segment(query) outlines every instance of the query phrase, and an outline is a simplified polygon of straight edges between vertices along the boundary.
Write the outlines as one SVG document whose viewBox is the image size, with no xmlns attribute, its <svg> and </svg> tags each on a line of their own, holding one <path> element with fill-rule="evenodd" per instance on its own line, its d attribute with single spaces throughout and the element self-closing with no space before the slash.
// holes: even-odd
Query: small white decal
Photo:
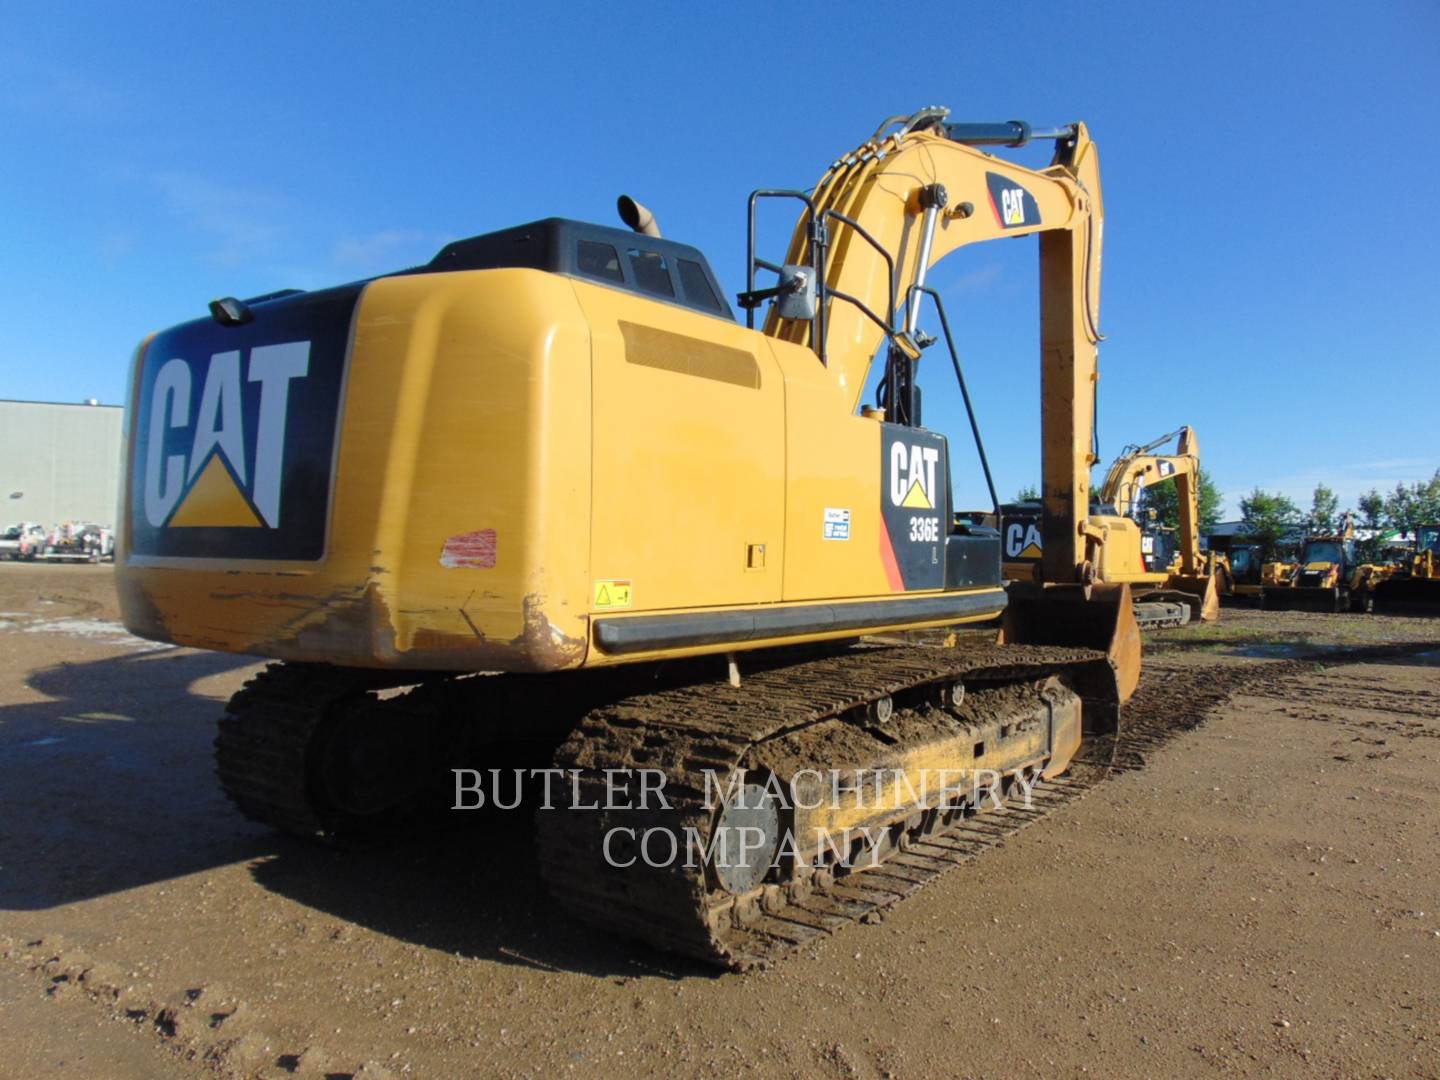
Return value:
<svg viewBox="0 0 1440 1080">
<path fill-rule="evenodd" d="M 823 536 L 824 540 L 834 540 L 849 541 L 850 535 L 851 511 L 847 508 L 828 508 L 824 508 Z"/>
</svg>

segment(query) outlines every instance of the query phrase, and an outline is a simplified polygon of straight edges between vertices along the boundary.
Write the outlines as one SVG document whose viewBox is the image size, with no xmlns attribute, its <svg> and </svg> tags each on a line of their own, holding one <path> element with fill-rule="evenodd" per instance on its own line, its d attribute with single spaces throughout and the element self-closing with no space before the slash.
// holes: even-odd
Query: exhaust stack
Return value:
<svg viewBox="0 0 1440 1080">
<path fill-rule="evenodd" d="M 651 211 L 627 195 L 621 195 L 616 202 L 619 215 L 624 224 L 635 232 L 655 238 L 661 238 L 660 229 Z"/>
</svg>

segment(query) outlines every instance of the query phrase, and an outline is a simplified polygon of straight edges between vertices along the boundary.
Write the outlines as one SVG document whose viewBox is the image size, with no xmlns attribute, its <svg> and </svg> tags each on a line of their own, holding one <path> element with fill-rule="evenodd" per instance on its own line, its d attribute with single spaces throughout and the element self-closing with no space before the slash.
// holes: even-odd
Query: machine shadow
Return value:
<svg viewBox="0 0 1440 1080">
<path fill-rule="evenodd" d="M 551 899 L 534 855 L 534 830 L 531 815 L 517 812 L 495 814 L 451 830 L 364 851 L 331 850 L 287 837 L 277 839 L 275 854 L 254 864 L 252 873 L 259 885 L 296 902 L 401 941 L 472 959 L 602 977 L 650 977 L 670 980 L 718 976 L 715 969 L 580 924 Z"/>
<path fill-rule="evenodd" d="M 270 846 L 266 834 L 245 824 L 229 809 L 214 780 L 210 754 L 221 702 L 191 690 L 198 680 L 235 673 L 255 662 L 254 658 L 176 649 L 119 655 L 89 662 L 57 664 L 30 674 L 25 685 L 49 699 L 0 707 L 0 867 L 0 909 L 37 910 L 104 895 L 250 858 Z"/>
<path fill-rule="evenodd" d="M 534 859 L 532 817 L 522 812 L 468 814 L 455 828 L 365 851 L 333 850 L 282 835 L 244 820 L 225 798 L 214 775 L 213 743 L 223 702 L 193 689 L 199 680 L 221 677 L 222 696 L 237 688 L 254 657 L 177 649 L 119 655 L 91 662 L 61 663 L 32 673 L 25 684 L 49 700 L 0 707 L 0 910 L 38 911 L 247 861 L 258 886 L 318 911 L 406 942 L 480 960 L 608 977 L 645 976 L 673 979 L 714 974 L 714 970 L 578 925 L 550 900 Z"/>
</svg>

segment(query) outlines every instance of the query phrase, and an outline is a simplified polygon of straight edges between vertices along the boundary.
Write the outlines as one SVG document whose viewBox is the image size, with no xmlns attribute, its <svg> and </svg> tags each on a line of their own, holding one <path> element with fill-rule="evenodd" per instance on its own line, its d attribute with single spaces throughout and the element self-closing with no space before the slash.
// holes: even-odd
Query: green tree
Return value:
<svg viewBox="0 0 1440 1080">
<path fill-rule="evenodd" d="M 1039 500 L 1040 496 L 1038 488 L 1032 485 L 1026 485 L 1017 491 L 1014 501 L 1017 502 L 1034 501 Z"/>
<path fill-rule="evenodd" d="M 1334 533 L 1338 527 L 1339 503 L 1334 491 L 1321 482 L 1314 488 L 1310 518 L 1312 532 L 1319 534 L 1327 534 Z"/>
<path fill-rule="evenodd" d="M 1440 522 L 1440 470 L 1428 481 L 1409 484 L 1397 484 L 1395 490 L 1385 498 L 1385 515 L 1388 524 L 1399 531 L 1413 534 L 1416 526 Z"/>
<path fill-rule="evenodd" d="M 1418 525 L 1440 522 L 1440 469 L 1436 473 L 1429 481 L 1408 484 L 1400 483 L 1384 500 L 1386 522 L 1393 528 L 1406 533 L 1413 533 Z"/>
<path fill-rule="evenodd" d="M 1242 499 L 1240 505 L 1243 523 L 1243 533 L 1247 542 L 1260 545 L 1262 562 L 1271 560 L 1287 534 L 1301 522 L 1301 514 L 1297 506 L 1287 497 L 1281 494 L 1265 492 L 1257 488 L 1248 496 Z"/>
<path fill-rule="evenodd" d="M 1174 529 L 1179 528 L 1179 496 L 1174 480 L 1166 480 L 1146 487 L 1143 493 L 1143 508 L 1155 510 L 1159 525 Z M 1223 495 L 1203 468 L 1197 469 L 1198 483 L 1199 525 L 1202 535 L 1219 523 Z"/>
<path fill-rule="evenodd" d="M 1372 534 L 1360 544 L 1364 561 L 1374 561 L 1378 558 L 1382 546 L 1380 533 L 1384 526 L 1385 499 L 1376 489 L 1372 488 L 1358 498 L 1356 515 L 1362 527 Z"/>
</svg>

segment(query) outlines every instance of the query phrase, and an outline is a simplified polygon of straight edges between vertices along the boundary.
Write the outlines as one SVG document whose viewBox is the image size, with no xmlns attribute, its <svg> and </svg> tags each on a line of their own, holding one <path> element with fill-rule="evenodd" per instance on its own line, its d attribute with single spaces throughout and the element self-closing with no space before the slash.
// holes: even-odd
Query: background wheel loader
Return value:
<svg viewBox="0 0 1440 1080">
<path fill-rule="evenodd" d="M 1217 548 L 1212 540 L 1209 556 L 1215 568 L 1217 590 L 1222 600 L 1233 600 L 1254 603 L 1259 602 L 1261 594 L 1263 565 L 1261 561 L 1263 550 L 1262 545 L 1251 543 L 1232 543 L 1223 548 Z"/>
<path fill-rule="evenodd" d="M 1340 530 L 1336 533 L 1310 536 L 1305 539 L 1296 562 L 1274 564 L 1265 568 L 1271 573 L 1262 586 L 1262 607 L 1268 610 L 1300 610 L 1335 613 L 1347 611 L 1369 611 L 1373 591 L 1389 574 L 1389 568 L 1361 562 L 1356 549 L 1352 516 L 1346 513 Z"/>
<path fill-rule="evenodd" d="M 569 781 L 535 817 L 536 854 L 558 903 L 593 924 L 718 963 L 745 967 L 809 921 L 854 917 L 833 889 L 856 870 L 847 836 L 863 831 L 871 866 L 901 866 L 911 845 L 939 837 L 982 807 L 977 795 L 924 783 L 926 770 L 993 771 L 1002 786 L 1052 780 L 1108 740 L 1139 677 L 1139 643 L 1127 585 L 1098 585 L 1096 533 L 1085 515 L 1094 409 L 1102 204 L 1097 151 L 1084 125 L 962 124 L 931 107 L 889 120 L 806 190 L 764 189 L 752 193 L 743 322 L 737 322 L 701 252 L 662 237 L 651 213 L 622 197 L 625 231 L 557 217 L 450 243 L 427 265 L 329 289 L 212 301 L 209 315 L 152 336 L 138 349 L 129 396 L 127 473 L 117 577 L 126 627 L 151 639 L 278 660 L 236 695 L 219 725 L 216 768 L 227 795 L 250 818 L 312 838 L 343 843 L 425 827 L 450 804 L 453 767 L 492 763 L 499 738 L 553 739 L 551 768 Z M 957 518 L 946 437 L 922 427 L 916 378 L 922 308 L 933 311 L 963 391 L 958 352 L 928 268 L 958 246 L 1030 234 L 1040 238 L 1043 580 L 1007 605 L 997 533 Z M 906 796 L 880 807 L 784 801 L 803 777 L 898 772 Z M 856 644 L 866 634 L 987 622 L 1006 612 L 1003 645 L 982 634 L 951 648 Z M 612 775 L 644 768 L 664 778 L 668 804 L 583 813 Z M 764 199 L 791 203 L 799 215 L 783 262 L 755 253 L 755 206 Z M 623 830 L 695 840 L 702 858 L 655 867 L 612 840 Z M 985 151 L 1044 138 L 1057 147 L 1050 166 L 1032 171 Z M 886 363 L 878 402 L 862 410 L 860 397 L 877 350 Z"/>
<path fill-rule="evenodd" d="M 1440 614 L 1440 524 L 1420 525 L 1416 531 L 1415 551 L 1386 578 L 1376 583 L 1372 591 L 1374 611 L 1398 614 Z"/>
</svg>

